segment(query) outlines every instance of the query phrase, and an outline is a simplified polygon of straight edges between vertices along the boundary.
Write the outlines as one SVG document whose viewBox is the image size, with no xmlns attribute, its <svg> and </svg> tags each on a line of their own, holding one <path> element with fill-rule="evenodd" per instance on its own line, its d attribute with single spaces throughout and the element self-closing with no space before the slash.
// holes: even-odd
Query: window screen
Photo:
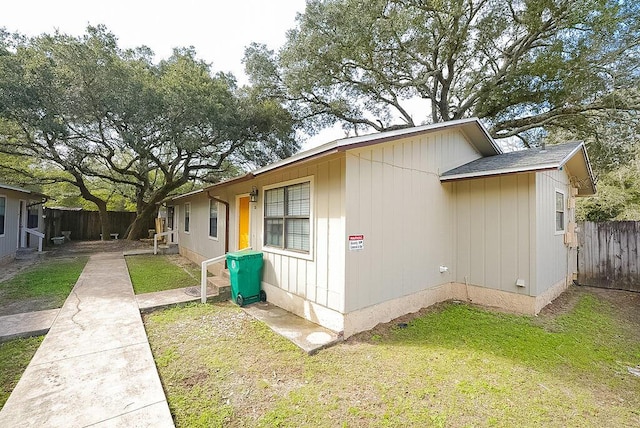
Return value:
<svg viewBox="0 0 640 428">
<path fill-rule="evenodd" d="M 564 194 L 560 192 L 556 191 L 555 195 L 556 199 L 555 202 L 555 208 L 556 232 L 560 232 L 564 231 L 565 217 L 565 213 Z"/>
<path fill-rule="evenodd" d="M 265 228 L 264 243 L 268 246 L 309 253 L 310 247 L 310 182 L 272 189 L 265 191 Z"/>
</svg>

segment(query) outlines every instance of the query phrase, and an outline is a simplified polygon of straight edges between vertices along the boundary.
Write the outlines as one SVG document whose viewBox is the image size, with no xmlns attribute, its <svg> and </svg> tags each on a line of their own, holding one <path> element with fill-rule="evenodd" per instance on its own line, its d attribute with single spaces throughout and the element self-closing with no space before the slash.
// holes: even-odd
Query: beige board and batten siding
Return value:
<svg viewBox="0 0 640 428">
<path fill-rule="evenodd" d="M 457 265 L 455 281 L 460 284 L 474 285 L 517 294 L 530 295 L 535 276 L 531 268 L 535 255 L 535 208 L 536 201 L 535 174 L 525 173 L 457 181 L 452 183 L 455 195 L 455 215 L 456 229 L 455 248 Z M 515 284 L 519 280 L 523 281 L 522 287 Z"/>
<path fill-rule="evenodd" d="M 482 157 L 457 130 L 446 130 L 347 151 L 346 156 L 347 173 L 346 182 L 346 234 L 343 238 L 343 249 L 348 246 L 347 235 L 364 235 L 364 250 L 346 251 L 346 297 L 345 312 L 351 312 L 393 301 L 452 281 L 454 264 L 452 239 L 454 226 L 452 216 L 454 201 L 450 186 L 440 184 L 439 173 Z M 395 307 L 379 308 L 387 314 L 386 318 L 402 315 L 404 304 L 399 301 Z M 440 273 L 440 266 L 448 267 L 448 272 Z M 386 320 L 372 318 L 371 322 L 383 322 Z"/>
<path fill-rule="evenodd" d="M 265 173 L 253 179 L 212 188 L 205 192 L 179 199 L 175 202 L 181 254 L 197 262 L 224 254 L 224 210 L 221 203 L 219 207 L 219 240 L 208 239 L 208 193 L 215 197 L 229 202 L 229 243 L 230 251 L 238 251 L 238 197 L 248 195 L 254 186 L 259 190 L 258 203 L 250 203 L 250 244 L 254 250 L 262 251 L 264 255 L 263 285 L 270 301 L 296 314 L 340 331 L 342 327 L 341 314 L 344 310 L 344 199 L 345 161 L 344 152 L 318 158 Z M 270 248 L 264 245 L 264 190 L 307 181 L 311 182 L 311 248 L 309 254 Z M 184 232 L 184 209 L 186 202 L 191 205 L 190 232 Z"/>
<path fill-rule="evenodd" d="M 314 320 L 304 302 L 306 300 L 338 313 L 342 312 L 344 305 L 344 249 L 343 244 L 344 228 L 342 220 L 344 216 L 344 154 L 336 154 L 316 160 L 312 160 L 266 173 L 253 179 L 209 189 L 208 194 L 229 202 L 229 243 L 230 251 L 238 251 L 238 196 L 247 196 L 254 186 L 259 190 L 258 203 L 250 203 L 250 244 L 253 248 L 264 253 L 263 287 L 267 292 L 269 300 L 290 311 Z M 306 181 L 311 181 L 312 212 L 311 216 L 312 240 L 310 254 L 279 250 L 263 246 L 264 235 L 264 190 Z M 219 204 L 219 231 L 218 248 L 207 241 L 208 225 L 208 197 L 204 194 L 191 196 L 176 204 L 179 208 L 180 246 L 183 253 L 193 260 L 202 260 L 224 254 L 224 214 L 223 205 Z M 191 203 L 192 221 L 190 233 L 184 233 L 183 214 L 185 201 Z M 196 216 L 205 220 L 201 226 L 193 221 Z"/>
<path fill-rule="evenodd" d="M 536 227 L 537 231 L 536 246 L 536 264 L 537 278 L 532 290 L 531 295 L 539 297 L 555 287 L 554 295 L 565 289 L 577 267 L 577 260 L 575 251 L 568 248 L 564 242 L 564 232 L 556 232 L 555 221 L 556 221 L 555 192 L 560 191 L 564 194 L 565 214 L 564 226 L 566 231 L 568 223 L 575 221 L 575 209 L 568 209 L 568 199 L 570 195 L 570 181 L 565 167 L 561 170 L 544 170 L 536 173 Z"/>
<path fill-rule="evenodd" d="M 344 236 L 345 196 L 344 192 L 345 166 L 344 153 L 337 154 L 285 168 L 259 176 L 256 182 L 262 196 L 256 206 L 257 210 L 253 226 L 260 238 L 255 247 L 264 253 L 265 267 L 262 279 L 267 289 L 271 286 L 289 294 L 280 297 L 279 302 L 287 298 L 291 300 L 284 308 L 309 318 L 308 309 L 304 307 L 303 299 L 339 313 L 344 312 Z M 311 181 L 311 246 L 309 254 L 299 254 L 289 251 L 279 251 L 262 245 L 264 229 L 263 218 L 263 197 L 265 189 L 274 188 L 306 181 Z"/>
</svg>

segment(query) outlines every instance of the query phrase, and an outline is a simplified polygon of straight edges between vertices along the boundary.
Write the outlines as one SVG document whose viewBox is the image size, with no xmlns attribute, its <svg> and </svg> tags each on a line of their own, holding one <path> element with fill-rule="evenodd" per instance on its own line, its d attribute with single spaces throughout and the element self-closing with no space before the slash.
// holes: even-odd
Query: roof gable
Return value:
<svg viewBox="0 0 640 428">
<path fill-rule="evenodd" d="M 479 153 L 484 156 L 490 156 L 502 153 L 499 145 L 495 142 L 486 129 L 477 118 L 469 118 L 426 125 L 376 133 L 336 140 L 296 154 L 290 157 L 253 171 L 251 175 L 256 176 L 275 169 L 310 159 L 340 151 L 344 151 L 355 148 L 377 144 L 408 137 L 436 132 L 448 129 L 459 129 Z"/>
<path fill-rule="evenodd" d="M 215 188 L 249 180 L 265 173 L 284 167 L 330 155 L 339 152 L 366 146 L 374 145 L 404 138 L 452 129 L 460 131 L 477 152 L 484 156 L 494 156 L 502 153 L 500 146 L 495 142 L 477 117 L 444 122 L 365 135 L 336 140 L 305 151 L 300 152 L 290 157 L 252 171 L 244 175 L 220 182 L 202 189 L 168 198 L 174 200 L 190 196 Z"/>
</svg>

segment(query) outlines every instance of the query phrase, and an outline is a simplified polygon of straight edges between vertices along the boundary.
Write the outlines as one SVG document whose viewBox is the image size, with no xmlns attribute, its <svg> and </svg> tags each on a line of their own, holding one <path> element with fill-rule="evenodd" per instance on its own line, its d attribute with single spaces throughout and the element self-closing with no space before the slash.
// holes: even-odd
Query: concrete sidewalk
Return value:
<svg viewBox="0 0 640 428">
<path fill-rule="evenodd" d="M 150 349 L 123 255 L 119 253 L 101 253 L 92 256 L 31 362 L 0 413 L 0 427 L 30 427 L 35 426 L 64 427 L 106 426 L 169 427 L 174 426 Z"/>
<path fill-rule="evenodd" d="M 51 309 L 36 312 L 22 313 L 11 315 L 0 316 L 0 342 L 10 340 L 15 338 L 37 336 L 46 334 L 55 320 L 61 309 Z"/>
</svg>

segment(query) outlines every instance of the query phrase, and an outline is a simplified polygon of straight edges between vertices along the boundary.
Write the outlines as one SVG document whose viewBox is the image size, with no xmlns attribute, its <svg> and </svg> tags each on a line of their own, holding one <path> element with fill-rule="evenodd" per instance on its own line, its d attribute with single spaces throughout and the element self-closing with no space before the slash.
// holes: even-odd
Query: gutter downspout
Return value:
<svg viewBox="0 0 640 428">
<path fill-rule="evenodd" d="M 221 203 L 225 206 L 225 254 L 229 252 L 229 229 L 230 225 L 229 220 L 229 209 L 230 205 L 229 202 L 219 199 L 211 195 L 209 190 L 207 190 L 207 195 L 209 199 Z M 225 259 L 225 269 L 227 268 L 227 264 Z"/>
</svg>

